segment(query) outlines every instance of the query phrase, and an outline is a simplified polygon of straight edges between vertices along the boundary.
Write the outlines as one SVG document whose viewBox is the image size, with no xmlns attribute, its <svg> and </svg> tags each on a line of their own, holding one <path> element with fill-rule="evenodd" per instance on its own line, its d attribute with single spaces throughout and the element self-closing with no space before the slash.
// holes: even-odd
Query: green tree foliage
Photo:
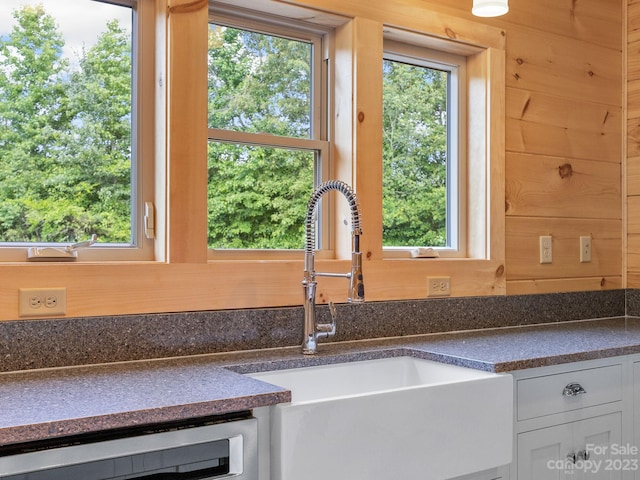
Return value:
<svg viewBox="0 0 640 480">
<path fill-rule="evenodd" d="M 384 61 L 383 147 L 383 242 L 385 246 L 446 246 L 446 189 L 447 161 L 446 147 L 447 73 L 440 71 L 393 61 Z"/>
<path fill-rule="evenodd" d="M 209 246 L 213 248 L 249 248 L 280 249 L 304 248 L 304 219 L 307 201 L 313 190 L 314 166 L 314 153 L 261 146 L 239 145 L 210 141 L 208 165 L 209 185 L 208 213 L 209 223 Z M 307 43 L 230 28 L 211 25 L 209 34 L 209 126 L 213 128 L 300 138 L 310 138 L 311 48 Z"/>
<path fill-rule="evenodd" d="M 93 47 L 83 52 L 76 70 L 62 56 L 64 40 L 53 18 L 40 6 L 28 6 L 14 12 L 16 24 L 9 37 L 0 39 L 0 195 L 0 242 L 68 242 L 86 238 L 96 232 L 102 242 L 129 242 L 131 238 L 130 213 L 131 129 L 131 49 L 129 36 L 114 22 L 110 22 Z"/>
<path fill-rule="evenodd" d="M 68 125 L 66 90 L 60 78 L 69 64 L 60 58 L 64 42 L 52 18 L 46 14 L 41 6 L 25 8 L 14 14 L 17 23 L 9 38 L 0 41 L 0 125 L 4 127 L 0 131 L 0 227 L 2 231 L 1 239 L 5 241 L 23 241 L 32 239 L 31 234 L 40 235 L 38 222 L 33 219 L 32 212 L 40 206 L 42 199 L 48 197 L 47 176 L 46 172 L 53 167 L 60 139 Z"/>
<path fill-rule="evenodd" d="M 70 85 L 70 106 L 74 114 L 74 127 L 68 139 L 68 146 L 61 158 L 62 173 L 67 172 L 60 184 L 61 192 L 65 198 L 74 197 L 76 192 L 82 191 L 82 197 L 74 199 L 89 216 L 85 230 L 98 234 L 102 241 L 126 243 L 130 241 L 131 235 L 130 215 L 131 207 L 131 48 L 129 35 L 121 29 L 116 21 L 109 21 L 106 26 L 106 31 L 99 35 L 96 44 L 83 55 L 80 61 L 80 69 L 72 74 Z"/>
</svg>

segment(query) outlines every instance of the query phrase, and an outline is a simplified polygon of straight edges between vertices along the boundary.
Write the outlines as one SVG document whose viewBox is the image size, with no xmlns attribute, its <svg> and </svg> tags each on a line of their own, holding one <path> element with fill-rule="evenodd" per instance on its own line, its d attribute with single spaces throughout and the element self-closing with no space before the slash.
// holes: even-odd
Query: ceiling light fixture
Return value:
<svg viewBox="0 0 640 480">
<path fill-rule="evenodd" d="M 502 15 L 506 14 L 509 10 L 508 4 L 508 0 L 473 0 L 473 4 L 472 11 L 473 15 L 481 17 L 493 17 Z"/>
</svg>

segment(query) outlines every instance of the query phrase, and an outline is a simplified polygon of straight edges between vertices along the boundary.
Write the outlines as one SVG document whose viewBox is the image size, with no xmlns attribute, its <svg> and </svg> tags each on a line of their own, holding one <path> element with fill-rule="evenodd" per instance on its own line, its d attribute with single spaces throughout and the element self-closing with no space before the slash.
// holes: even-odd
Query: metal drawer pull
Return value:
<svg viewBox="0 0 640 480">
<path fill-rule="evenodd" d="M 586 450 L 580 450 L 577 454 L 573 452 L 569 453 L 566 458 L 574 464 L 576 464 L 578 460 L 582 460 L 585 461 L 589 460 L 590 456 L 590 453 Z"/>
<path fill-rule="evenodd" d="M 578 383 L 571 383 L 564 387 L 562 395 L 569 397 L 574 397 L 582 394 L 586 394 L 587 393 L 585 389 Z"/>
</svg>

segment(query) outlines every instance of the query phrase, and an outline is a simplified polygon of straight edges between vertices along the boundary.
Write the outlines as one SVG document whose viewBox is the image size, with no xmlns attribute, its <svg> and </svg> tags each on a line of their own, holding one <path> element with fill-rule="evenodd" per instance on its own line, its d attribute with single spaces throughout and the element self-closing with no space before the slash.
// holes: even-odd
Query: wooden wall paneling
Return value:
<svg viewBox="0 0 640 480">
<path fill-rule="evenodd" d="M 523 280 L 507 281 L 507 295 L 540 294 L 566 292 L 605 290 L 619 289 L 623 287 L 622 277 L 618 276 L 612 277 L 607 276 L 603 277 L 596 277 L 557 279 Z"/>
<path fill-rule="evenodd" d="M 628 212 L 627 221 L 627 232 L 630 236 L 635 234 L 640 235 L 640 196 L 635 196 L 628 196 L 627 201 Z"/>
<path fill-rule="evenodd" d="M 553 279 L 565 278 L 622 276 L 622 221 L 618 219 L 588 219 L 554 218 L 507 217 L 507 226 L 506 245 L 508 262 L 508 280 Z M 553 264 L 539 264 L 539 239 L 540 235 L 553 235 Z M 592 235 L 592 261 L 588 263 L 579 263 L 579 239 L 580 235 Z"/>
<path fill-rule="evenodd" d="M 608 48 L 539 30 L 517 27 L 509 29 L 508 57 L 506 78 L 508 87 L 541 92 L 557 96 L 610 105 L 621 106 L 622 98 L 622 62 L 621 47 L 617 49 Z"/>
<path fill-rule="evenodd" d="M 510 24 L 527 26 L 542 29 L 546 32 L 569 37 L 615 49 L 620 47 L 622 39 L 622 33 L 620 26 L 622 19 L 622 3 L 618 0 L 552 0 L 520 1 L 516 3 L 512 0 L 509 13 L 504 17 L 504 21 Z"/>
<path fill-rule="evenodd" d="M 627 108 L 627 119 L 640 119 L 640 69 L 638 72 L 633 74 L 629 73 L 628 75 L 627 88 L 627 93 L 626 91 L 628 105 Z M 640 58 L 640 45 L 638 44 L 637 53 L 638 58 Z"/>
<path fill-rule="evenodd" d="M 506 165 L 506 215 L 548 217 L 599 218 L 620 218 L 621 192 L 621 169 L 619 163 L 614 163 L 515 153 L 508 153 Z"/>
<path fill-rule="evenodd" d="M 374 301 L 425 298 L 427 294 L 427 276 L 449 276 L 451 280 L 451 288 L 452 296 L 470 296 L 503 295 L 505 291 L 504 269 L 495 263 L 483 260 L 453 260 L 431 259 L 426 258 L 417 260 L 411 259 L 398 259 L 367 262 L 363 267 L 367 294 L 367 300 Z M 345 294 L 341 290 L 337 296 L 341 299 Z"/>
<path fill-rule="evenodd" d="M 627 67 L 628 85 L 638 81 L 640 78 L 640 39 L 634 41 L 627 44 L 627 52 L 628 58 L 627 63 Z M 638 105 L 630 105 L 630 107 L 638 108 Z M 630 115 L 633 116 L 638 116 L 636 115 Z"/>
<path fill-rule="evenodd" d="M 617 106 L 585 101 L 550 95 L 540 92 L 511 88 L 507 88 L 506 93 L 508 101 L 506 114 L 507 118 L 571 130 L 594 133 L 598 135 L 605 134 L 618 135 L 618 140 L 621 133 L 622 108 Z"/>
<path fill-rule="evenodd" d="M 167 264 L 151 262 L 103 265 L 99 266 L 88 264 L 6 265 L 0 283 L 0 320 L 18 319 L 18 290 L 15 285 L 33 288 L 67 287 L 67 317 L 113 315 L 140 313 L 152 313 L 237 308 L 240 304 L 248 308 L 278 305 L 299 305 L 302 301 L 300 282 L 302 278 L 302 262 L 285 261 L 254 263 L 251 272 L 251 282 L 247 281 L 246 269 L 238 268 L 238 262 L 221 261 L 214 264 L 181 263 Z M 346 287 L 344 281 L 335 281 L 336 287 L 342 287 L 341 298 L 345 295 Z M 332 268 L 348 271 L 348 262 L 344 261 Z"/>
<path fill-rule="evenodd" d="M 640 41 L 640 1 L 636 0 L 629 0 L 627 8 L 627 42 L 632 43 Z"/>
<path fill-rule="evenodd" d="M 589 159 L 619 163 L 621 158 L 621 142 L 620 135 L 604 133 L 599 134 L 583 130 L 575 130 L 565 127 L 561 127 L 540 123 L 527 122 L 508 118 L 506 123 L 507 133 L 507 151 L 566 157 Z"/>
<path fill-rule="evenodd" d="M 628 288 L 640 288 L 640 234 L 629 234 L 627 237 L 627 243 L 628 247 L 627 258 L 628 278 L 627 276 Z"/>
<path fill-rule="evenodd" d="M 640 288 L 640 273 L 638 272 L 633 272 L 629 271 L 627 274 L 626 288 Z"/>
<path fill-rule="evenodd" d="M 622 5 L 612 1 L 605 14 L 603 3 L 542 0 L 517 7 L 503 19 L 509 22 L 507 52 L 507 101 L 506 226 L 507 294 L 518 294 L 617 288 L 622 286 L 622 117 Z M 554 236 L 553 264 L 539 264 L 539 235 Z M 593 258 L 591 263 L 579 263 L 579 236 L 591 234 L 593 238 Z"/>
<path fill-rule="evenodd" d="M 635 196 L 640 195 L 640 156 L 634 156 L 627 158 L 626 171 L 627 195 L 631 196 Z"/>
<path fill-rule="evenodd" d="M 622 109 L 618 106 L 606 105 L 547 95 L 543 93 L 507 88 L 508 107 L 507 114 L 507 150 L 512 151 L 579 158 L 583 158 L 620 163 L 621 143 L 620 145 Z"/>
<path fill-rule="evenodd" d="M 67 317 L 117 315 L 227 309 L 241 308 L 261 308 L 273 306 L 300 306 L 302 302 L 301 280 L 303 268 L 302 261 L 289 261 L 251 262 L 251 281 L 247 281 L 247 270 L 239 267 L 239 262 L 222 260 L 206 264 L 184 263 L 166 264 L 151 262 L 132 264 L 112 264 L 97 267 L 89 264 L 28 265 L 5 265 L 0 280 L 0 321 L 18 319 L 18 290 L 15 285 L 42 288 L 64 286 L 67 290 Z M 452 296 L 479 296 L 505 293 L 502 272 L 494 263 L 485 261 L 444 261 L 437 259 L 415 260 L 374 260 L 366 262 L 363 267 L 367 301 L 378 301 L 426 297 L 428 276 L 446 275 L 451 277 Z M 317 303 L 345 303 L 348 283 L 342 279 L 322 278 L 318 285 Z M 350 261 L 316 260 L 317 271 L 344 273 L 350 269 Z"/>
<path fill-rule="evenodd" d="M 627 117 L 626 146 L 626 184 L 627 200 L 626 207 L 627 222 L 626 251 L 626 287 L 631 288 L 640 288 L 640 0 L 628 0 L 627 5 L 626 88 Z"/>
<path fill-rule="evenodd" d="M 627 121 L 627 141 L 626 145 L 627 149 L 627 156 L 635 157 L 636 156 L 640 156 L 640 118 L 629 117 Z"/>
</svg>

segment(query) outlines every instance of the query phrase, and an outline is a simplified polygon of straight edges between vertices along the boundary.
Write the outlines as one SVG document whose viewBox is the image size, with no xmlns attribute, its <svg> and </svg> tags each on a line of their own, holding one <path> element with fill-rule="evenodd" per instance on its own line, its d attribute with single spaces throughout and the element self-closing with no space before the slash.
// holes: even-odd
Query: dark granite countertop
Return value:
<svg viewBox="0 0 640 480">
<path fill-rule="evenodd" d="M 636 353 L 640 353 L 640 317 L 617 317 L 608 319 L 574 321 L 523 327 L 513 327 L 324 344 L 319 345 L 320 354 L 310 357 L 301 355 L 298 347 L 272 349 L 87 366 L 0 373 L 0 440 L 0 446 L 51 438 L 142 425 L 169 422 L 245 410 L 290 401 L 290 391 L 240 375 L 245 373 L 385 357 L 407 355 L 494 372 L 504 372 L 549 365 Z"/>
<path fill-rule="evenodd" d="M 12 444 L 142 425 L 166 423 L 253 409 L 257 407 L 290 401 L 291 395 L 289 391 L 219 367 L 213 359 L 196 358 L 186 359 L 143 361 L 80 367 L 35 370 L 0 374 L 0 447 Z"/>
</svg>

